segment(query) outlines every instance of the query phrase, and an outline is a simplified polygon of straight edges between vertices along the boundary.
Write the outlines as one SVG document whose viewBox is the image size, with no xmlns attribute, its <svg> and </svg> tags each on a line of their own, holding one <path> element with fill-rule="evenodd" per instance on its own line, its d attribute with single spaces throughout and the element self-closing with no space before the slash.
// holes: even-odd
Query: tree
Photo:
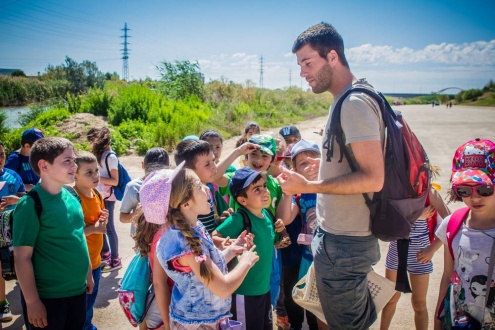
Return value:
<svg viewBox="0 0 495 330">
<path fill-rule="evenodd" d="M 95 62 L 91 62 L 86 60 L 81 63 L 79 63 L 66 55 L 65 64 L 54 66 L 50 65 L 45 69 L 45 73 L 42 77 L 43 80 L 66 80 L 69 84 L 69 92 L 74 95 L 78 95 L 93 87 L 103 88 L 105 81 L 105 76 L 98 68 Z"/>
<path fill-rule="evenodd" d="M 160 90 L 168 97 L 175 100 L 184 99 L 191 95 L 195 95 L 203 100 L 204 93 L 203 88 L 204 82 L 204 78 L 200 71 L 200 67 L 198 62 L 192 63 L 187 60 L 183 61 L 175 60 L 174 63 L 166 61 L 163 61 L 160 65 L 156 67 L 161 77 L 161 83 Z"/>
<path fill-rule="evenodd" d="M 15 77 L 26 77 L 26 74 L 21 70 L 16 70 L 10 74 L 12 75 L 10 76 Z"/>
</svg>

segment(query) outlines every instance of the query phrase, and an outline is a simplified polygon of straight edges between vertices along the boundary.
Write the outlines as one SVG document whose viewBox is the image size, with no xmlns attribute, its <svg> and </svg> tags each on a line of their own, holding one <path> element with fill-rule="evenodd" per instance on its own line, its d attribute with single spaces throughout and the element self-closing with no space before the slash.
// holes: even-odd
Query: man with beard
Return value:
<svg viewBox="0 0 495 330">
<path fill-rule="evenodd" d="M 377 318 L 372 298 L 367 287 L 367 274 L 380 257 L 379 247 L 377 239 L 371 232 L 370 214 L 362 194 L 368 192 L 371 199 L 373 192 L 381 191 L 384 181 L 384 158 L 383 154 L 384 126 L 377 102 L 367 95 L 359 92 L 354 92 L 345 98 L 342 104 L 341 123 L 344 134 L 345 147 L 358 165 L 358 171 L 352 172 L 346 158 L 341 158 L 338 143 L 332 143 L 329 134 L 331 116 L 334 106 L 331 107 L 325 130 L 321 159 L 308 159 L 316 169 L 319 165 L 319 176 L 317 181 L 309 181 L 299 174 L 284 169 L 279 181 L 285 194 L 307 193 L 317 193 L 317 215 L 318 227 L 312 243 L 312 247 L 318 292 L 326 320 L 331 329 L 367 329 Z M 334 98 L 334 105 L 353 84 L 373 88 L 363 80 L 357 80 L 351 72 L 345 56 L 343 39 L 333 26 L 326 23 L 320 23 L 309 28 L 298 36 L 291 51 L 296 54 L 301 76 L 309 83 L 314 93 L 330 92 Z M 332 147 L 333 157 L 328 161 L 327 154 Z"/>
</svg>

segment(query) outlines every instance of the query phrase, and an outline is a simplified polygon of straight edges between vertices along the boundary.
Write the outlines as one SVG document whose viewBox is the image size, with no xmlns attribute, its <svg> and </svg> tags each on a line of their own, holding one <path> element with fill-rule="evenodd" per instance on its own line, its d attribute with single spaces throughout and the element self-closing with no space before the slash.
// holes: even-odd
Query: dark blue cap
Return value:
<svg viewBox="0 0 495 330">
<path fill-rule="evenodd" d="M 30 142 L 34 142 L 42 138 L 44 138 L 44 135 L 42 131 L 36 128 L 31 128 L 26 130 L 22 133 L 21 140 Z"/>
<path fill-rule="evenodd" d="M 260 175 L 264 175 L 265 172 L 257 172 L 247 166 L 236 171 L 232 177 L 230 183 L 229 188 L 232 196 L 236 197 L 239 191 L 247 187 Z"/>
</svg>

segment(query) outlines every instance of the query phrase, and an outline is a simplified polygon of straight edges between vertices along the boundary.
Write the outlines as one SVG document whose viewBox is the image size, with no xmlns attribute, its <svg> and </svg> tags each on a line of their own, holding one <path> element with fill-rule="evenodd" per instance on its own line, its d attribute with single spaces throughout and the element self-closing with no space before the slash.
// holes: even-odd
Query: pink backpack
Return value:
<svg viewBox="0 0 495 330">
<path fill-rule="evenodd" d="M 454 261 L 454 255 L 452 247 L 452 243 L 456 235 L 457 235 L 468 215 L 470 210 L 468 207 L 467 207 L 456 210 L 451 216 L 447 228 L 446 232 L 447 242 L 448 248 L 452 258 Z"/>
</svg>

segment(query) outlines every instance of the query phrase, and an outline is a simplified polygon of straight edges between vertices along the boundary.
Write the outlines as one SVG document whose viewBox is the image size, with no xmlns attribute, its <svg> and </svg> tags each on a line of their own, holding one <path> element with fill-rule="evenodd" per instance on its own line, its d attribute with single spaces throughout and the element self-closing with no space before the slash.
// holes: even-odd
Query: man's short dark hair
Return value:
<svg viewBox="0 0 495 330">
<path fill-rule="evenodd" d="M 313 49 L 317 51 L 320 56 L 325 59 L 328 53 L 333 49 L 338 54 L 340 62 L 349 69 L 349 65 L 346 59 L 344 51 L 344 43 L 342 37 L 332 25 L 323 22 L 312 26 L 298 36 L 293 45 L 292 52 L 295 53 L 306 45 L 310 45 Z"/>
<path fill-rule="evenodd" d="M 55 158 L 62 154 L 66 149 L 70 148 L 74 150 L 73 144 L 68 140 L 64 138 L 58 137 L 46 137 L 36 141 L 33 145 L 30 154 L 29 161 L 32 168 L 35 173 L 39 176 L 41 171 L 38 166 L 38 162 L 41 160 L 44 160 L 51 164 L 53 164 Z"/>
<path fill-rule="evenodd" d="M 178 165 L 184 161 L 185 161 L 185 167 L 189 168 L 194 170 L 196 165 L 197 157 L 203 155 L 208 155 L 212 150 L 210 145 L 208 142 L 201 140 L 186 140 L 180 142 L 177 146 L 175 151 L 174 158 L 176 165 Z"/>
</svg>

